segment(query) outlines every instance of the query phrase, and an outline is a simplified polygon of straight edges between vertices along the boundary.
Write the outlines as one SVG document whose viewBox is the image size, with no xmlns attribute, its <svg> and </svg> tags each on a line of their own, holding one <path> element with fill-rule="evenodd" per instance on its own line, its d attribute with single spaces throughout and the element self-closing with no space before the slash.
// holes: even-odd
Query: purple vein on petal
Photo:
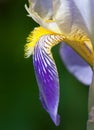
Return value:
<svg viewBox="0 0 94 130">
<path fill-rule="evenodd" d="M 53 56 L 49 54 L 47 50 L 47 49 L 51 49 L 51 46 L 48 47 L 50 48 L 45 48 L 46 41 L 45 40 L 50 36 L 48 35 L 46 36 L 41 37 L 39 41 L 38 41 L 34 50 L 33 60 L 35 71 L 36 77 L 38 84 L 39 89 L 40 97 L 41 102 L 44 108 L 49 114 L 53 121 L 56 125 L 59 125 L 59 115 L 57 114 L 58 110 L 59 98 L 59 82 L 57 69 L 54 61 L 52 57 Z"/>
</svg>

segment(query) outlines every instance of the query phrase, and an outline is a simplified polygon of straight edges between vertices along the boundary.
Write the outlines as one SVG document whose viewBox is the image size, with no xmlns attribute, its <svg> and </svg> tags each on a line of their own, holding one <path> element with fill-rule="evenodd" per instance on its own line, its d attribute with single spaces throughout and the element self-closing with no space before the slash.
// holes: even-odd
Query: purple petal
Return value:
<svg viewBox="0 0 94 130">
<path fill-rule="evenodd" d="M 86 85 L 90 85 L 92 81 L 92 77 L 93 73 L 89 65 L 76 53 L 73 49 L 68 46 L 64 44 L 60 49 L 60 51 L 61 57 L 68 70 L 81 82 Z"/>
<path fill-rule="evenodd" d="M 53 121 L 56 125 L 59 125 L 59 115 L 57 114 L 59 101 L 59 83 L 57 69 L 51 54 L 49 51 L 47 53 L 47 46 L 45 47 L 46 42 L 44 41 L 46 41 L 48 37 L 44 36 L 40 38 L 40 39 L 37 43 L 34 51 L 33 60 L 35 71 L 36 77 L 38 84 L 40 95 L 40 99 L 42 104 L 44 108 L 49 114 Z"/>
</svg>

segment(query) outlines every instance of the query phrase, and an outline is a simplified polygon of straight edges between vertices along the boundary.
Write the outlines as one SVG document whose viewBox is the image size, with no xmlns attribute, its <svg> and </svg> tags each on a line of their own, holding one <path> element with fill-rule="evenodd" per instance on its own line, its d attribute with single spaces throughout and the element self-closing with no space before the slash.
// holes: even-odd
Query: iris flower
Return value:
<svg viewBox="0 0 94 130">
<path fill-rule="evenodd" d="M 39 24 L 39 27 L 34 28 L 34 29 L 30 34 L 27 39 L 27 43 L 25 46 L 25 55 L 27 58 L 32 55 L 33 55 L 33 61 L 35 72 L 36 77 L 39 89 L 39 96 L 42 104 L 44 108 L 49 114 L 51 118 L 56 125 L 59 125 L 60 121 L 60 118 L 58 114 L 59 96 L 59 80 L 57 68 L 54 60 L 52 55 L 51 48 L 57 44 L 61 44 L 60 49 L 60 55 L 65 65 L 70 72 L 80 81 L 86 85 L 88 85 L 92 84 L 93 71 L 94 63 L 94 49 L 93 51 L 94 44 L 94 40 L 93 36 L 94 32 L 94 0 L 41 0 L 29 0 L 29 8 L 26 4 L 25 7 L 26 9 L 29 14 L 28 16 L 32 18 L 35 22 Z M 92 117 L 92 121 L 94 122 L 94 114 L 90 117 Z"/>
</svg>

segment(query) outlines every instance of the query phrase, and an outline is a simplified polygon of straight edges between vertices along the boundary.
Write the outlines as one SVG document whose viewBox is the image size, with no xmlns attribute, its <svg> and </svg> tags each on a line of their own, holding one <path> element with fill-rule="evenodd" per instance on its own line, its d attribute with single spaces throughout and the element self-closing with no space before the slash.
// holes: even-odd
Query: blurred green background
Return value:
<svg viewBox="0 0 94 130">
<path fill-rule="evenodd" d="M 24 46 L 26 42 L 26 38 L 30 32 L 37 25 L 31 18 L 27 17 L 27 13 L 24 7 L 24 4 L 27 3 L 27 0 L 15 0 L 17 1 L 9 0 L 0 0 L 0 130 L 55 130 L 86 130 L 87 110 L 88 87 L 86 87 L 80 83 L 70 74 L 69 73 L 64 66 L 59 56 L 59 46 L 55 47 L 53 50 L 53 54 L 56 61 L 57 67 L 59 72 L 60 80 L 60 96 L 59 113 L 61 117 L 61 122 L 60 126 L 56 127 L 51 120 L 49 116 L 42 107 L 38 97 L 38 88 L 37 83 L 35 77 L 32 61 L 32 56 L 28 59 L 24 59 Z"/>
</svg>

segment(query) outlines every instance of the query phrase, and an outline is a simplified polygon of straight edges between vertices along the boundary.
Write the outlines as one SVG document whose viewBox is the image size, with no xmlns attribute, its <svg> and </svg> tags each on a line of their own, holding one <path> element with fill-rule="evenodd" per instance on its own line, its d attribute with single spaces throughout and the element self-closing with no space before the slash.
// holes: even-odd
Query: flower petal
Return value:
<svg viewBox="0 0 94 130">
<path fill-rule="evenodd" d="M 88 33 L 88 31 L 84 20 L 81 14 L 79 9 L 77 7 L 75 3 L 75 0 L 59 0 L 60 4 L 58 10 L 54 16 L 54 18 L 59 26 L 59 27 L 62 31 L 63 33 L 68 34 L 73 30 L 76 29 L 74 30 L 79 30 L 79 29 L 83 30 L 83 31 Z"/>
<path fill-rule="evenodd" d="M 54 17 L 53 10 L 53 5 L 52 1 L 48 0 L 44 1 L 45 0 L 29 0 L 29 6 L 28 8 L 26 4 L 25 7 L 27 11 L 28 12 L 30 17 L 32 17 L 33 20 L 40 25 L 45 28 L 54 32 L 62 34 L 61 33 L 61 32 L 56 22 L 54 21 L 53 20 L 53 15 Z"/>
<path fill-rule="evenodd" d="M 82 0 L 84 1 L 80 0 L 74 0 L 75 3 L 81 14 L 88 29 L 89 33 L 91 39 L 93 44 L 94 44 L 93 41 L 94 43 L 94 35 L 93 37 L 94 33 L 94 0 Z"/>
<path fill-rule="evenodd" d="M 74 31 L 80 30 L 82 34 L 82 32 L 86 33 L 91 39 L 93 44 L 94 40 L 93 39 L 94 29 L 94 7 L 94 0 L 75 0 L 56 0 L 45 0 L 47 1 L 41 0 L 29 0 L 29 8 L 26 6 L 25 6 L 27 11 L 28 11 L 30 16 L 39 24 L 44 27 L 52 31 L 65 34 L 69 34 L 70 32 Z M 48 20 L 52 20 L 52 22 L 47 22 Z M 75 33 L 77 32 L 73 32 Z"/>
<path fill-rule="evenodd" d="M 90 22 L 89 23 L 90 27 L 89 28 L 91 39 L 91 40 L 94 48 L 94 0 L 90 0 L 89 3 L 89 7 L 90 13 L 89 11 L 90 20 L 89 18 Z"/>
<path fill-rule="evenodd" d="M 50 0 L 44 1 L 46 0 L 42 1 L 44 0 L 29 0 L 29 13 L 31 14 L 35 12 L 36 14 L 37 12 L 37 15 L 43 19 L 50 19 L 51 18 L 53 13 L 52 12 L 52 2 Z"/>
<path fill-rule="evenodd" d="M 46 19 L 50 19 L 50 18 L 52 15 L 52 1 L 50 0 L 45 0 L 47 1 L 41 0 L 29 0 L 29 5 L 30 3 L 29 8 L 30 12 L 32 12 L 32 11 L 37 13 L 40 17 L 44 19 L 45 18 Z"/>
<path fill-rule="evenodd" d="M 68 46 L 64 44 L 63 44 L 61 48 L 60 47 L 60 51 L 61 57 L 68 70 L 81 82 L 87 85 L 90 85 L 92 81 L 92 77 L 93 73 L 90 67 L 75 51 L 73 51 L 73 49 Z"/>
<path fill-rule="evenodd" d="M 59 82 L 57 69 L 55 63 L 53 59 L 50 51 L 51 47 L 50 45 L 53 39 L 50 39 L 52 38 L 48 36 L 50 35 L 44 35 L 46 36 L 42 36 L 38 42 L 36 44 L 33 57 L 33 61 L 35 70 L 36 78 L 38 83 L 40 95 L 40 99 L 42 104 L 45 109 L 49 114 L 53 121 L 56 125 L 59 125 L 59 115 L 57 114 L 59 101 Z"/>
</svg>

